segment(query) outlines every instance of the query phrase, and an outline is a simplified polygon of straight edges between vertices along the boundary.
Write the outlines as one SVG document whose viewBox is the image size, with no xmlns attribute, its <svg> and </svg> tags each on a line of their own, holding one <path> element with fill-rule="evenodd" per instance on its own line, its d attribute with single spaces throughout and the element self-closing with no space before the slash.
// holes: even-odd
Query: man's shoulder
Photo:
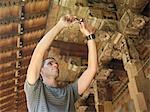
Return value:
<svg viewBox="0 0 150 112">
<path fill-rule="evenodd" d="M 25 91 L 29 91 L 38 89 L 42 84 L 43 86 L 43 83 L 41 79 L 38 79 L 34 84 L 30 84 L 27 80 L 26 78 L 24 86 Z"/>
</svg>

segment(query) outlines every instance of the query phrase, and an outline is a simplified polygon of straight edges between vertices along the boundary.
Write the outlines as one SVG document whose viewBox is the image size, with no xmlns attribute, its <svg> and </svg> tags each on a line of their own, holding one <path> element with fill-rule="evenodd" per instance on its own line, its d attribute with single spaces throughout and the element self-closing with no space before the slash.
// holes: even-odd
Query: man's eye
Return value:
<svg viewBox="0 0 150 112">
<path fill-rule="evenodd" d="M 52 65 L 52 62 L 47 63 L 51 65 Z"/>
</svg>

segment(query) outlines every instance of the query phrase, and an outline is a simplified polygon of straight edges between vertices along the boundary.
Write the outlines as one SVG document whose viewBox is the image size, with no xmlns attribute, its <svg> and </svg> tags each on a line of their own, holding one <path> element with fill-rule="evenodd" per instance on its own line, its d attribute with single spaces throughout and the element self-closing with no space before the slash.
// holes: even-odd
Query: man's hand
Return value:
<svg viewBox="0 0 150 112">
<path fill-rule="evenodd" d="M 79 24 L 80 28 L 80 31 L 86 36 L 87 36 L 94 33 L 94 27 L 93 27 L 85 22 L 80 22 L 80 26 Z"/>
<path fill-rule="evenodd" d="M 67 27 L 73 24 L 78 22 L 76 18 L 78 18 L 76 16 L 66 15 L 62 17 L 61 17 L 57 24 L 61 27 Z"/>
</svg>

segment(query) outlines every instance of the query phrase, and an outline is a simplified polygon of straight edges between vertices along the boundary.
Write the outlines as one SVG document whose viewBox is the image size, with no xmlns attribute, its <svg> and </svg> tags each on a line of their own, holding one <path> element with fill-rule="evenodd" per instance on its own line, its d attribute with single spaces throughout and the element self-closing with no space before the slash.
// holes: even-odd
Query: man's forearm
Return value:
<svg viewBox="0 0 150 112">
<path fill-rule="evenodd" d="M 48 49 L 54 39 L 57 35 L 63 28 L 61 25 L 57 24 L 50 30 L 50 31 L 46 33 L 46 34 L 37 45 L 38 52 L 43 53 Z"/>
<path fill-rule="evenodd" d="M 96 47 L 95 40 L 88 40 L 88 44 L 87 42 L 88 46 L 88 68 L 83 72 L 78 81 L 78 93 L 81 95 L 89 86 L 96 73 L 97 67 L 97 56 Z"/>
<path fill-rule="evenodd" d="M 56 24 L 50 31 L 46 33 L 46 34 L 40 41 L 37 45 L 32 56 L 32 57 L 34 60 L 35 62 L 37 58 L 38 62 L 39 60 L 42 61 L 45 51 L 48 49 L 54 39 L 57 35 L 63 28 L 63 27 L 58 24 Z"/>
<path fill-rule="evenodd" d="M 96 71 L 97 69 L 97 53 L 95 40 L 88 40 L 87 45 L 88 43 L 88 69 L 93 70 L 91 71 Z"/>
</svg>

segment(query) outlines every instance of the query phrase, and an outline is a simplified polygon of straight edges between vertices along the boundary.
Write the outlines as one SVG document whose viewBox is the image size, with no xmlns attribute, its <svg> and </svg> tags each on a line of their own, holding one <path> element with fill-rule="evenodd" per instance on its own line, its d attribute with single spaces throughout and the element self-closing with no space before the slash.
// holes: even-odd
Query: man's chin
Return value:
<svg viewBox="0 0 150 112">
<path fill-rule="evenodd" d="M 59 71 L 57 69 L 55 72 L 55 76 L 59 77 L 57 76 L 59 76 Z"/>
<path fill-rule="evenodd" d="M 55 71 L 58 75 L 59 73 L 59 69 L 56 69 Z"/>
</svg>

